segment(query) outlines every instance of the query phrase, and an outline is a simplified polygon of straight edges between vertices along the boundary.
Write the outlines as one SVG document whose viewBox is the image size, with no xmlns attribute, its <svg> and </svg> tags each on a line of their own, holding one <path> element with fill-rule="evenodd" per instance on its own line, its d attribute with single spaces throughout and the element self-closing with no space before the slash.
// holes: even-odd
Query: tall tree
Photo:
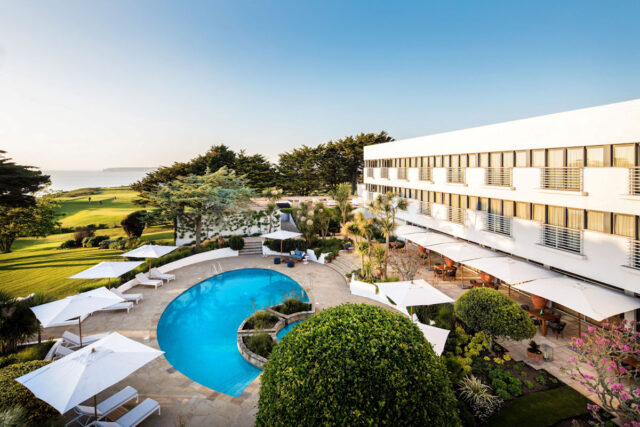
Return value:
<svg viewBox="0 0 640 427">
<path fill-rule="evenodd" d="M 143 196 L 151 205 L 159 207 L 168 217 L 177 218 L 177 232 L 182 233 L 190 233 L 194 236 L 196 248 L 200 247 L 203 235 L 222 224 L 226 217 L 248 210 L 254 192 L 247 185 L 246 179 L 237 176 L 233 171 L 229 172 L 225 166 L 216 171 L 202 175 L 192 174 L 178 177 L 155 191 L 144 192 Z"/>
<path fill-rule="evenodd" d="M 6 151 L 0 150 L 0 206 L 7 207 L 19 207 L 34 206 L 36 203 L 35 193 L 43 189 L 46 185 L 50 184 L 50 179 L 48 175 L 43 175 L 41 171 L 30 166 L 18 165 L 5 156 Z"/>
<path fill-rule="evenodd" d="M 0 206 L 0 251 L 4 253 L 10 252 L 13 243 L 18 237 L 25 236 L 44 237 L 52 233 L 59 224 L 58 219 L 59 215 L 56 209 L 58 205 L 52 196 L 45 196 L 37 199 L 35 205 L 24 207 L 10 207 Z"/>
<path fill-rule="evenodd" d="M 314 148 L 305 145 L 300 148 L 296 148 L 290 152 L 286 152 L 279 155 L 278 171 L 281 177 L 281 183 L 285 192 L 291 194 L 306 196 L 316 192 L 323 191 L 322 183 L 318 167 L 318 159 L 322 150 L 322 146 Z"/>
<path fill-rule="evenodd" d="M 336 202 L 337 208 L 340 213 L 341 221 L 342 226 L 347 223 L 350 214 L 353 209 L 351 202 L 351 185 L 347 182 L 339 184 L 333 194 L 333 197 Z"/>
<path fill-rule="evenodd" d="M 258 190 L 262 190 L 274 186 L 277 180 L 277 174 L 274 166 L 261 154 L 247 155 L 243 149 L 236 156 L 232 169 L 240 176 L 244 176 L 247 180 L 249 187 Z"/>
<path fill-rule="evenodd" d="M 274 186 L 274 187 L 267 188 L 262 191 L 262 195 L 267 199 L 267 205 L 264 211 L 267 216 L 268 220 L 268 232 L 271 233 L 273 227 L 277 222 L 280 218 L 278 212 L 278 208 L 276 203 L 281 197 L 283 193 L 283 190 L 278 188 Z"/>
<path fill-rule="evenodd" d="M 396 226 L 396 215 L 398 210 L 406 210 L 407 206 L 407 201 L 395 194 L 390 192 L 383 194 L 379 194 L 377 198 L 370 202 L 368 206 L 369 210 L 377 219 L 377 223 L 385 236 L 385 256 L 383 270 L 383 278 L 387 279 L 388 256 L 390 236 Z"/>
<path fill-rule="evenodd" d="M 393 141 L 394 139 L 388 135 L 386 131 L 382 131 L 378 134 L 372 133 L 361 133 L 355 136 L 350 136 L 342 139 L 337 142 L 341 156 L 340 164 L 342 165 L 342 171 L 347 177 L 347 181 L 351 182 L 352 193 L 356 192 L 358 183 L 362 174 L 364 163 L 364 147 L 371 145 Z"/>
</svg>

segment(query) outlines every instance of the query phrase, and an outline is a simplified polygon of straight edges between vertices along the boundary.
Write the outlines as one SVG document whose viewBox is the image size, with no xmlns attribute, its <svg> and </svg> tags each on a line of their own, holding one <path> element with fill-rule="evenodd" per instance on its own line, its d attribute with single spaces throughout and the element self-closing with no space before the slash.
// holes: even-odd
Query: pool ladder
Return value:
<svg viewBox="0 0 640 427">
<path fill-rule="evenodd" d="M 221 264 L 219 262 L 217 263 L 212 263 L 211 266 L 211 271 L 213 275 L 221 274 L 223 271 Z"/>
</svg>

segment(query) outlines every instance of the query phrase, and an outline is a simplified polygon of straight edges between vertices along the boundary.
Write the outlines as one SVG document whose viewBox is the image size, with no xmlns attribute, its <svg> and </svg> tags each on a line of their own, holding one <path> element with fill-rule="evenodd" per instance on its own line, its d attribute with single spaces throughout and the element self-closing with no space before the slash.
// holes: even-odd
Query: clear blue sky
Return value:
<svg viewBox="0 0 640 427">
<path fill-rule="evenodd" d="M 436 2 L 316 1 L 95 1 L 28 1 L 0 0 L 0 146 L 18 161 L 50 169 L 94 169 L 119 166 L 153 166 L 187 159 L 220 142 L 274 159 L 277 153 L 304 144 L 312 145 L 354 133 L 384 129 L 397 139 L 632 99 L 640 97 L 640 1 L 440 1 Z"/>
</svg>

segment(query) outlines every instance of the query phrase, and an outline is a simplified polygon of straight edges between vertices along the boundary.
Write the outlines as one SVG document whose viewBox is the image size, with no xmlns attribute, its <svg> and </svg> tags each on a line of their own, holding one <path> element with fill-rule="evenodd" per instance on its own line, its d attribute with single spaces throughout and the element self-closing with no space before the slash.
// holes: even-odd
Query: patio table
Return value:
<svg viewBox="0 0 640 427">
<path fill-rule="evenodd" d="M 560 316 L 548 312 L 544 312 L 541 314 L 539 310 L 527 310 L 527 313 L 541 321 L 541 332 L 543 336 L 546 336 L 547 328 L 547 322 L 554 320 L 559 320 Z"/>
</svg>

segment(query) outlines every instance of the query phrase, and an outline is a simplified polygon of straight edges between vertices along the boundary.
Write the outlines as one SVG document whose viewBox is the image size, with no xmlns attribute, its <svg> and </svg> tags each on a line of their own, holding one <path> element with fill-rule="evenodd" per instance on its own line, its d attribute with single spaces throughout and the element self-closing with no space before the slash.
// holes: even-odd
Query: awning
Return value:
<svg viewBox="0 0 640 427">
<path fill-rule="evenodd" d="M 539 279 L 518 285 L 515 287 L 525 292 L 542 297 L 571 309 L 595 320 L 600 321 L 613 316 L 640 308 L 640 299 L 604 287 L 567 277 L 554 277 L 556 278 Z"/>
<path fill-rule="evenodd" d="M 450 332 L 449 330 L 435 327 L 427 325 L 417 322 L 416 324 L 422 332 L 426 339 L 432 346 L 435 353 L 440 356 L 444 350 L 447 338 Z"/>
<path fill-rule="evenodd" d="M 457 242 L 455 243 L 451 243 L 431 245 L 425 247 L 451 259 L 456 262 L 465 262 L 473 259 L 495 257 L 503 257 L 504 255 L 498 253 L 473 244 Z"/>
<path fill-rule="evenodd" d="M 491 257 L 464 261 L 467 266 L 481 271 L 491 275 L 509 284 L 516 284 L 538 279 L 557 277 L 560 275 L 525 261 L 516 260 L 508 257 Z"/>
<path fill-rule="evenodd" d="M 263 234 L 260 237 L 268 239 L 279 240 L 283 240 L 296 238 L 302 235 L 301 233 L 288 231 L 284 230 L 279 230 L 271 233 Z"/>
<path fill-rule="evenodd" d="M 377 284 L 381 292 L 398 305 L 402 307 L 419 306 L 440 304 L 447 303 L 454 303 L 455 301 L 447 295 L 443 293 L 422 279 L 419 279 L 412 282 L 407 281 L 401 282 L 382 282 Z"/>
<path fill-rule="evenodd" d="M 436 245 L 448 243 L 458 243 L 459 241 L 452 237 L 443 234 L 430 231 L 420 233 L 406 235 L 407 240 L 411 241 L 423 247 L 431 246 Z"/>
<path fill-rule="evenodd" d="M 426 229 L 419 227 L 411 225 L 400 225 L 394 230 L 394 234 L 400 238 L 407 239 L 409 235 L 418 233 L 422 233 L 426 232 Z"/>
</svg>

